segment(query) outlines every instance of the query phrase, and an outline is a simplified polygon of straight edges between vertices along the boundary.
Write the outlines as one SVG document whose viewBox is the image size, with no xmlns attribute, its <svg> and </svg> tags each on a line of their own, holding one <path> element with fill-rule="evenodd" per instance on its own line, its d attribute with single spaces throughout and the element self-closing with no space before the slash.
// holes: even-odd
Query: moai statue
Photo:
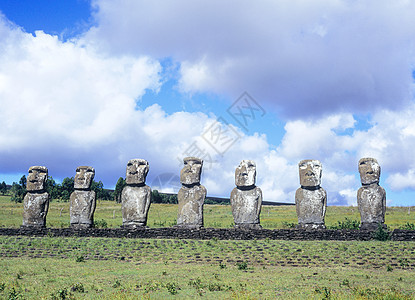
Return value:
<svg viewBox="0 0 415 300">
<path fill-rule="evenodd" d="M 256 165 L 254 161 L 250 160 L 242 160 L 241 162 L 235 171 L 235 183 L 236 187 L 231 191 L 230 201 L 235 225 L 234 228 L 245 229 L 261 229 L 260 220 L 260 214 L 262 202 L 262 192 L 259 187 L 255 186 L 256 174 Z"/>
<path fill-rule="evenodd" d="M 327 203 L 327 195 L 325 190 L 320 186 L 321 182 L 322 168 L 321 162 L 317 160 L 302 160 L 299 164 L 299 174 L 301 187 L 297 189 L 295 196 L 296 210 L 298 218 L 298 223 L 297 228 L 310 229 L 325 229 L 325 221 L 324 221 Z"/>
<path fill-rule="evenodd" d="M 83 228 L 88 228 L 93 227 L 94 223 L 93 220 L 93 216 L 96 206 L 96 192 L 91 190 L 91 184 L 95 174 L 94 168 L 89 166 L 80 166 L 76 169 L 76 173 L 74 181 L 74 192 L 70 196 L 70 221 L 71 227 L 78 229 Z"/>
<path fill-rule="evenodd" d="M 176 227 L 183 228 L 191 228 L 198 229 L 203 227 L 203 208 L 204 202 L 207 192 L 205 187 L 200 184 L 200 180 L 203 163 L 203 160 L 195 157 L 186 157 L 184 160 L 184 166 L 180 173 L 180 179 L 182 186 L 178 193 L 178 215 Z"/>
<path fill-rule="evenodd" d="M 29 174 L 27 180 L 27 192 L 24 198 L 23 223 L 22 227 L 46 227 L 46 217 L 48 210 L 50 197 L 46 190 L 46 182 L 48 175 L 48 169 L 43 166 L 33 166 L 29 168 Z"/>
<path fill-rule="evenodd" d="M 374 230 L 378 229 L 379 225 L 385 228 L 384 221 L 385 221 L 386 201 L 386 191 L 379 185 L 379 181 L 381 169 L 376 159 L 372 158 L 363 158 L 359 160 L 358 167 L 360 175 L 362 187 L 357 191 L 357 202 L 361 217 L 361 223 L 360 228 L 364 230 Z"/>
<path fill-rule="evenodd" d="M 150 168 L 147 160 L 141 159 L 132 159 L 127 163 L 126 178 L 126 186 L 123 188 L 121 196 L 123 223 L 123 227 L 136 228 L 145 227 L 147 223 L 147 218 L 151 200 L 151 188 L 145 184 L 146 177 Z"/>
</svg>

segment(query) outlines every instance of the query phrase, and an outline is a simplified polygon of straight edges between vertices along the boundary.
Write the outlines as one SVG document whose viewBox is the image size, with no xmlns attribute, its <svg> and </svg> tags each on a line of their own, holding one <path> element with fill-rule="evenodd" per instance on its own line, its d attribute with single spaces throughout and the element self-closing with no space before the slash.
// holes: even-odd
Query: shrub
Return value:
<svg viewBox="0 0 415 300">
<path fill-rule="evenodd" d="M 331 297 L 331 289 L 328 287 L 316 287 L 315 289 L 315 293 L 320 294 L 322 294 L 322 299 L 330 299 Z"/>
<path fill-rule="evenodd" d="M 121 282 L 117 279 L 112 286 L 113 288 L 117 288 L 121 286 Z"/>
<path fill-rule="evenodd" d="M 169 293 L 173 295 L 174 295 L 178 294 L 178 290 L 180 290 L 180 289 L 177 284 L 173 282 L 170 282 L 165 285 L 165 286 Z"/>
<path fill-rule="evenodd" d="M 62 288 L 64 289 L 60 289 L 56 292 L 51 294 L 51 299 L 54 300 L 58 300 L 73 299 L 73 295 L 69 292 L 68 292 L 67 288 Z"/>
<path fill-rule="evenodd" d="M 283 227 L 290 228 L 295 228 L 296 224 L 295 223 L 283 221 L 282 223 Z"/>
<path fill-rule="evenodd" d="M 85 260 L 83 255 L 79 255 L 78 257 L 77 255 L 76 262 L 84 262 Z"/>
<path fill-rule="evenodd" d="M 399 227 L 399 229 L 406 230 L 415 230 L 415 224 L 413 223 L 411 223 L 407 222 L 407 223 Z"/>
<path fill-rule="evenodd" d="M 247 262 L 240 262 L 236 263 L 236 265 L 238 268 L 238 270 L 247 270 L 248 266 Z"/>
<path fill-rule="evenodd" d="M 359 229 L 360 223 L 359 221 L 349 219 L 346 217 L 344 221 L 337 221 L 337 224 L 333 225 L 334 226 L 329 226 L 330 229 Z"/>
<path fill-rule="evenodd" d="M 390 235 L 388 231 L 384 229 L 382 225 L 379 224 L 378 228 L 374 233 L 373 238 L 380 241 L 386 241 L 390 239 Z"/>
<path fill-rule="evenodd" d="M 98 220 L 94 221 L 94 227 L 99 228 L 107 228 L 108 224 L 107 224 L 106 220 L 102 219 L 100 220 Z"/>
<path fill-rule="evenodd" d="M 84 293 L 85 291 L 85 289 L 82 283 L 78 283 L 74 284 L 71 288 L 71 291 L 74 292 Z"/>
<path fill-rule="evenodd" d="M 392 267 L 388 265 L 387 268 L 388 273 L 389 272 L 393 271 L 393 268 Z"/>
</svg>

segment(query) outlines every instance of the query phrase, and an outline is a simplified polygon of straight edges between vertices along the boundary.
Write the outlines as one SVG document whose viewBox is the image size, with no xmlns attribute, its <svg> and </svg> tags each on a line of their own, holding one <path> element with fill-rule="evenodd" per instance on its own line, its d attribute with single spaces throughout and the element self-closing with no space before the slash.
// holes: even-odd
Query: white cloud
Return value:
<svg viewBox="0 0 415 300">
<path fill-rule="evenodd" d="M 391 189 L 396 190 L 401 190 L 405 188 L 410 188 L 415 189 L 415 169 L 409 169 L 405 174 L 399 173 L 392 174 L 388 179 L 387 182 L 391 188 Z"/>
<path fill-rule="evenodd" d="M 229 95 L 233 100 L 245 89 L 263 102 L 267 102 L 288 118 L 319 116 L 343 112 L 370 113 L 379 108 L 400 109 L 412 99 L 412 73 L 414 61 L 415 27 L 415 3 L 410 1 L 348 1 L 344 0 L 296 1 L 230 1 L 225 4 L 220 0 L 203 1 L 173 0 L 163 2 L 94 0 L 96 25 L 84 37 L 86 43 L 92 43 L 112 53 L 143 53 L 158 58 L 171 57 L 181 64 L 181 89 L 188 92 L 213 92 Z"/>
<path fill-rule="evenodd" d="M 413 8 L 402 4 L 381 2 L 372 13 L 364 4 L 339 1 L 319 1 L 312 5 L 301 1 L 261 2 L 238 2 L 236 6 L 218 8 L 219 2 L 212 0 L 201 15 L 198 2 L 164 2 L 163 6 L 135 1 L 125 1 L 114 6 L 113 1 L 96 1 L 98 26 L 82 38 L 66 42 L 40 31 L 33 36 L 0 20 L 0 127 L 0 165 L 2 172 L 25 172 L 30 165 L 50 165 L 50 175 L 57 177 L 73 176 L 76 165 L 91 164 L 97 169 L 97 179 L 103 180 L 106 186 L 115 185 L 117 178 L 125 175 L 125 163 L 132 158 L 146 158 L 150 163 L 149 184 L 160 174 L 179 175 L 181 158 L 194 140 L 204 151 L 209 151 L 215 163 L 211 165 L 206 161 L 202 181 L 210 195 L 227 196 L 234 186 L 234 170 L 242 159 L 251 159 L 257 162 L 258 185 L 262 188 L 265 200 L 294 202 L 294 193 L 299 186 L 297 162 L 306 158 L 320 159 L 323 164 L 322 186 L 329 192 L 329 204 L 355 204 L 355 192 L 360 185 L 357 173 L 357 162 L 360 157 L 372 156 L 378 159 L 386 180 L 386 188 L 397 189 L 414 188 L 415 160 L 411 150 L 415 147 L 415 107 L 412 103 L 399 110 L 391 110 L 404 102 L 410 87 L 409 48 L 412 19 L 407 19 Z M 200 137 L 215 120 L 215 116 L 198 113 L 179 112 L 167 114 L 158 103 L 145 108 L 137 108 L 137 102 L 149 88 L 157 92 L 161 85 L 161 65 L 154 57 L 171 56 L 181 62 L 181 88 L 186 92 L 213 91 L 239 95 L 242 86 L 261 98 L 283 106 L 287 115 L 296 116 L 307 114 L 307 119 L 290 119 L 285 126 L 286 134 L 275 150 L 264 133 L 247 134 L 233 126 L 241 138 L 221 156 Z M 372 111 L 370 128 L 362 131 L 350 111 Z M 375 35 L 385 34 L 385 40 L 370 40 L 369 27 Z M 403 31 L 392 13 L 399 13 Z M 102 43 L 112 42 L 105 52 Z M 124 23 L 116 21 L 122 16 Z M 173 191 L 167 185 L 165 191 Z M 371 107 L 386 107 L 381 110 Z"/>
</svg>

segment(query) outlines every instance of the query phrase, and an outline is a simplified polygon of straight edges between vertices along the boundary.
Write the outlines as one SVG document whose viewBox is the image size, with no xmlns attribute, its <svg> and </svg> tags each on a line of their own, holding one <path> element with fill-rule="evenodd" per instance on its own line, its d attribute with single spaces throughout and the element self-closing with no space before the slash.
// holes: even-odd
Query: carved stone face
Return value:
<svg viewBox="0 0 415 300">
<path fill-rule="evenodd" d="M 184 166 L 181 171 L 180 174 L 180 180 L 182 184 L 186 184 L 188 185 L 200 183 L 201 172 L 203 164 L 203 160 L 200 159 L 195 157 L 187 157 L 185 158 L 184 159 Z"/>
<path fill-rule="evenodd" d="M 376 159 L 372 158 L 363 158 L 359 160 L 358 167 L 362 184 L 366 185 L 374 183 L 378 183 L 379 181 L 381 169 Z"/>
<path fill-rule="evenodd" d="M 45 185 L 48 175 L 48 170 L 46 167 L 42 166 L 33 166 L 31 167 L 30 167 L 28 172 L 29 174 L 27 180 L 27 191 L 40 191 L 45 189 Z"/>
<path fill-rule="evenodd" d="M 126 183 L 129 184 L 144 184 L 149 170 L 149 166 L 148 161 L 147 161 L 143 159 L 132 159 L 128 162 L 127 166 L 126 175 Z"/>
<path fill-rule="evenodd" d="M 244 187 L 251 186 L 255 185 L 256 175 L 256 165 L 254 161 L 250 160 L 242 160 L 238 167 L 236 168 L 235 173 L 235 185 L 239 187 Z"/>
<path fill-rule="evenodd" d="M 76 169 L 76 173 L 74 183 L 74 188 L 77 189 L 89 189 L 91 186 L 91 184 L 95 174 L 95 171 L 93 167 L 87 166 L 80 166 Z"/>
<path fill-rule="evenodd" d="M 301 186 L 309 187 L 313 187 L 321 185 L 322 166 L 321 162 L 317 160 L 302 160 L 299 164 L 299 170 L 300 182 Z"/>
</svg>

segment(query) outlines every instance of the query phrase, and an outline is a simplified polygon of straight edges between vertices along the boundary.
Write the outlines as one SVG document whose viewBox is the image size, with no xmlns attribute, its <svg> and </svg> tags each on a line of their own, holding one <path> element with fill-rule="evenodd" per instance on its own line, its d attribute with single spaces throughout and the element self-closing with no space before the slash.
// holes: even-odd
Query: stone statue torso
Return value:
<svg viewBox="0 0 415 300">
<path fill-rule="evenodd" d="M 379 185 L 375 184 L 376 185 L 363 186 L 359 189 L 357 193 L 357 197 L 358 205 L 361 216 L 361 223 L 384 223 L 386 206 L 386 193 L 384 189 Z"/>
<path fill-rule="evenodd" d="M 95 202 L 96 195 L 95 191 L 85 190 L 75 190 L 70 197 L 70 224 L 91 225 L 93 224 L 93 216 L 96 206 L 96 200 Z"/>
<path fill-rule="evenodd" d="M 192 226 L 199 227 L 203 226 L 203 207 L 205 198 L 207 193 L 206 188 L 202 185 L 197 185 L 190 187 L 182 186 L 178 193 L 178 212 L 177 225 L 187 225 Z"/>
<path fill-rule="evenodd" d="M 314 190 L 301 187 L 297 189 L 295 196 L 296 207 L 298 219 L 299 224 L 324 224 L 324 220 L 326 207 L 326 203 L 327 195 L 325 190 L 320 187 Z"/>
<path fill-rule="evenodd" d="M 121 197 L 122 207 L 123 225 L 134 225 L 145 226 L 147 221 L 147 216 L 151 201 L 151 189 L 148 185 L 140 186 L 132 186 L 126 185 L 123 189 Z"/>
<path fill-rule="evenodd" d="M 259 187 L 255 187 L 251 189 L 247 190 L 239 189 L 236 186 L 231 193 L 230 200 L 235 224 L 260 224 L 260 214 L 262 202 L 262 192 Z"/>
<path fill-rule="evenodd" d="M 37 226 L 42 227 L 46 226 L 46 216 L 48 211 L 49 201 L 49 196 L 47 192 L 39 193 L 27 192 L 24 198 L 23 222 L 23 226 Z"/>
</svg>

